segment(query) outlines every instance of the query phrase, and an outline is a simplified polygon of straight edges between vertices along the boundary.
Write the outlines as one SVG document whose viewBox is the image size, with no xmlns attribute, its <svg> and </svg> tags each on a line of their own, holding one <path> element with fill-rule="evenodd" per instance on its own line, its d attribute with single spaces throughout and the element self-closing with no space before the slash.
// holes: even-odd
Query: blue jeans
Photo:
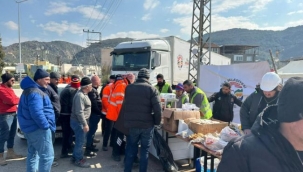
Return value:
<svg viewBox="0 0 303 172">
<path fill-rule="evenodd" d="M 83 159 L 83 152 L 82 148 L 84 144 L 85 140 L 86 133 L 83 130 L 83 125 L 77 121 L 72 119 L 70 121 L 70 125 L 73 131 L 74 131 L 75 137 L 75 144 L 73 152 L 73 157 L 76 161 L 77 162 Z"/>
<path fill-rule="evenodd" d="M 24 133 L 25 137 L 27 140 L 28 147 L 27 164 L 27 172 L 37 172 L 35 171 L 44 172 L 50 172 L 54 157 L 54 151 L 52 141 L 52 131 L 49 129 L 45 130 L 39 129 L 38 130 L 28 133 Z"/>
<path fill-rule="evenodd" d="M 11 114 L 0 115 L 0 153 L 3 153 L 4 151 L 4 145 L 6 141 L 7 143 L 7 148 L 13 148 L 14 144 L 14 140 L 16 133 L 17 126 L 17 122 L 16 113 L 9 113 Z"/>
<path fill-rule="evenodd" d="M 129 134 L 127 137 L 126 144 L 126 148 L 125 167 L 124 172 L 131 172 L 134 159 L 137 157 L 138 149 L 138 144 L 139 140 L 141 142 L 140 159 L 140 163 L 139 172 L 146 172 L 147 170 L 148 163 L 149 149 L 152 140 L 154 127 L 150 127 L 152 128 L 143 129 L 139 128 L 132 128 L 129 130 Z"/>
<path fill-rule="evenodd" d="M 92 146 L 94 137 L 96 132 L 98 128 L 98 124 L 100 121 L 100 117 L 99 115 L 91 114 L 89 120 L 89 130 L 87 134 L 87 136 L 86 147 L 90 147 Z"/>
</svg>

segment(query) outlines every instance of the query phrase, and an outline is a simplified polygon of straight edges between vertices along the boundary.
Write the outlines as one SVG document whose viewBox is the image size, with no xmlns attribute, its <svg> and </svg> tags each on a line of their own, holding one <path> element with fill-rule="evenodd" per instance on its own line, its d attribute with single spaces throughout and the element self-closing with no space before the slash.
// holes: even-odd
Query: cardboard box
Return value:
<svg viewBox="0 0 303 172">
<path fill-rule="evenodd" d="M 210 124 L 204 124 L 199 122 L 199 120 L 191 119 L 193 120 L 188 120 L 184 121 L 188 124 L 190 130 L 191 129 L 194 133 L 200 133 L 205 134 L 217 132 L 220 133 L 222 129 L 228 126 L 228 122 L 225 122 L 217 120 L 213 120 L 211 121 L 216 121 L 220 123 Z"/>
<path fill-rule="evenodd" d="M 172 108 L 165 108 L 163 112 L 163 128 L 166 130 L 173 132 L 177 132 L 178 128 L 178 120 L 181 119 L 185 120 L 183 119 L 191 118 L 200 119 L 200 112 L 198 111 L 177 111 L 176 109 Z"/>
</svg>

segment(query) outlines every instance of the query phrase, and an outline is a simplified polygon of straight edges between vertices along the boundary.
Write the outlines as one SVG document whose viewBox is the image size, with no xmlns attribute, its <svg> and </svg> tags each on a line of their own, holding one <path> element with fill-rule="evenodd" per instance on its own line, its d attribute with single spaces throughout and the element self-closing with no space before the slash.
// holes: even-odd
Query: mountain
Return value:
<svg viewBox="0 0 303 172">
<path fill-rule="evenodd" d="M 213 32 L 211 37 L 212 43 L 216 43 L 218 45 L 255 45 L 259 46 L 259 54 L 258 58 L 262 60 L 266 60 L 270 57 L 268 49 L 271 49 L 275 57 L 275 52 L 279 52 L 280 61 L 292 58 L 294 59 L 299 57 L 303 57 L 303 48 L 300 46 L 303 45 L 303 26 L 296 26 L 298 27 L 293 27 L 280 31 L 274 31 L 239 29 L 229 29 L 229 30 Z M 101 58 L 101 48 L 113 47 L 122 42 L 134 40 L 130 38 L 118 38 L 114 39 L 110 39 L 102 41 L 101 44 L 97 43 L 92 44 L 88 47 L 84 48 L 78 45 L 62 41 L 42 42 L 34 41 L 22 42 L 22 63 L 33 63 L 37 56 L 40 55 L 39 59 L 48 59 L 51 63 L 56 64 L 58 63 L 57 58 L 59 56 L 61 57 L 61 61 L 66 63 L 81 64 L 96 64 L 100 63 Z M 3 48 L 6 55 L 5 58 L 5 62 L 12 63 L 19 63 L 19 47 L 17 43 Z M 50 53 L 46 54 L 41 50 L 37 50 L 37 48 L 42 48 L 42 47 Z"/>
<path fill-rule="evenodd" d="M 100 64 L 101 60 L 101 48 L 109 48 L 107 47 L 113 48 L 120 43 L 133 40 L 132 38 L 118 38 L 114 39 L 108 39 L 101 42 L 101 44 L 99 43 L 94 43 L 92 44 L 88 47 L 83 49 L 77 53 L 75 55 L 71 61 L 71 63 L 76 65 L 81 64 Z"/>
<path fill-rule="evenodd" d="M 259 46 L 259 59 L 268 59 L 269 55 L 269 49 L 271 49 L 274 56 L 276 51 L 280 52 L 279 53 L 280 60 L 284 60 L 288 59 L 293 58 L 303 57 L 303 48 L 301 47 L 303 44 L 303 26 L 299 26 L 295 27 L 291 27 L 281 31 L 271 31 L 259 30 L 237 29 L 231 29 L 223 31 L 213 32 L 211 36 L 212 42 L 218 45 L 255 45 Z"/>
<path fill-rule="evenodd" d="M 70 62 L 75 54 L 83 49 L 81 46 L 67 42 L 61 41 L 42 42 L 34 41 L 26 41 L 28 42 L 23 42 L 21 43 L 22 53 L 22 62 L 25 63 L 34 63 L 38 54 L 40 59 L 46 59 L 50 61 L 51 63 L 56 64 L 58 63 L 57 57 L 60 56 L 62 62 Z M 3 48 L 6 55 L 5 56 L 4 60 L 8 63 L 19 63 L 19 45 L 20 44 L 16 43 L 9 46 Z"/>
<path fill-rule="evenodd" d="M 45 59 L 49 60 L 52 64 L 58 64 L 58 56 L 60 56 L 60 61 L 63 63 L 71 63 L 76 65 L 81 64 L 96 64 L 100 63 L 101 59 L 101 48 L 106 48 L 108 47 L 113 48 L 118 44 L 122 42 L 134 40 L 130 38 L 117 38 L 115 39 L 110 39 L 102 41 L 101 44 L 97 43 L 94 43 L 89 46 L 90 47 L 84 48 L 78 45 L 67 42 L 61 41 L 44 42 L 32 41 L 22 42 L 21 46 L 22 50 L 22 63 L 31 63 L 33 64 L 36 59 L 38 54 L 40 59 Z M 3 47 L 5 54 L 4 61 L 10 64 L 13 63 L 19 63 L 19 45 L 20 44 L 16 43 L 6 47 Z"/>
</svg>

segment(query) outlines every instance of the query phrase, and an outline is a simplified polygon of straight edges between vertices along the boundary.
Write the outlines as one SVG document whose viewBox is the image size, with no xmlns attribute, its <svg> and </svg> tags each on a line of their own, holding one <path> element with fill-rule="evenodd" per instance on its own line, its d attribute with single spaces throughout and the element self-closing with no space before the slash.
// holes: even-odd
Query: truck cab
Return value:
<svg viewBox="0 0 303 172">
<path fill-rule="evenodd" d="M 112 69 L 111 73 L 114 74 L 134 73 L 137 77 L 138 71 L 142 68 L 147 68 L 150 72 L 150 81 L 153 85 L 157 83 L 156 76 L 157 74 L 162 73 L 165 77 L 166 82 L 172 82 L 171 73 L 171 69 L 170 62 L 171 64 L 170 51 L 171 51 L 169 43 L 165 40 L 161 39 L 150 39 L 148 40 L 142 40 L 126 42 L 121 43 L 116 46 L 111 54 L 113 56 Z"/>
</svg>

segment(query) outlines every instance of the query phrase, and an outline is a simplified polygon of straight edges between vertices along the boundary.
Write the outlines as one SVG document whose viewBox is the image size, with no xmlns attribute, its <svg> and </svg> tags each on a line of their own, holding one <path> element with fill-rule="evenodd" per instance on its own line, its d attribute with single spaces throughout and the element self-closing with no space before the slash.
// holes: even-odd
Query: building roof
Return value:
<svg viewBox="0 0 303 172">
<path fill-rule="evenodd" d="M 220 46 L 214 43 L 211 43 L 211 48 L 220 48 Z M 207 44 L 204 44 L 203 48 L 207 48 L 208 47 Z"/>
<path fill-rule="evenodd" d="M 225 54 L 229 54 L 238 53 L 244 54 L 245 51 L 248 50 L 256 48 L 260 47 L 259 46 L 251 45 L 223 45 L 221 48 L 221 53 Z"/>
</svg>

